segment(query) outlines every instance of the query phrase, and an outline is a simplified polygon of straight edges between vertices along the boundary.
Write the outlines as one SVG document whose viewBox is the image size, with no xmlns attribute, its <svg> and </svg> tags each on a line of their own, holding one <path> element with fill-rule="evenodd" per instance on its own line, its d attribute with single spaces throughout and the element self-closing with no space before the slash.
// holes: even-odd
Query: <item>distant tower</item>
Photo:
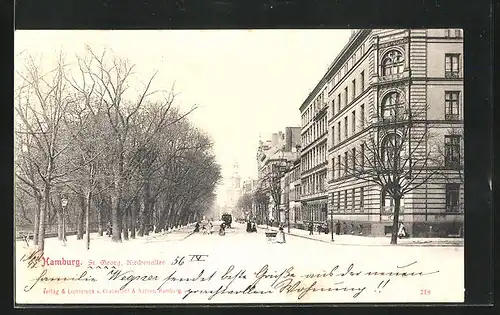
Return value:
<svg viewBox="0 0 500 315">
<path fill-rule="evenodd" d="M 239 166 L 237 162 L 234 162 L 233 167 L 233 172 L 230 178 L 229 184 L 227 188 L 227 199 L 226 204 L 227 210 L 225 210 L 229 213 L 233 212 L 232 211 L 236 206 L 239 198 L 241 194 L 241 178 L 239 174 Z"/>
<path fill-rule="evenodd" d="M 232 184 L 231 186 L 234 188 L 239 188 L 241 185 L 241 178 L 239 174 L 239 166 L 237 162 L 236 161 L 233 165 L 233 173 L 231 178 Z"/>
</svg>

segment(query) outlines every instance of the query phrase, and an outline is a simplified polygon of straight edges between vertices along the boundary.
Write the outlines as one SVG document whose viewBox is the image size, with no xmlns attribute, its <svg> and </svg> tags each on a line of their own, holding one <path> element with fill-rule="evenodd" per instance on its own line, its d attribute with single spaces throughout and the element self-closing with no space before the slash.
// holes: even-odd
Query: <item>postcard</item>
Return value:
<svg viewBox="0 0 500 315">
<path fill-rule="evenodd" d="M 459 29 L 363 29 L 283 30 L 52 30 L 15 32 L 14 142 L 15 150 L 15 304 L 22 305 L 78 304 L 211 304 L 423 303 L 464 301 L 463 31 Z"/>
</svg>

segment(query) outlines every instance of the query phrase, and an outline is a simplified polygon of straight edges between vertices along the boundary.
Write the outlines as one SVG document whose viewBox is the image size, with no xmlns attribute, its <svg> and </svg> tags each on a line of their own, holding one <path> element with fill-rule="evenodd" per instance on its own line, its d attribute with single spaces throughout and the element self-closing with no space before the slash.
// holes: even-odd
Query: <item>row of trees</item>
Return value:
<svg viewBox="0 0 500 315">
<path fill-rule="evenodd" d="M 64 214 L 61 200 L 69 198 L 71 207 L 79 209 L 70 213 L 70 220 L 76 221 L 79 239 L 85 230 L 88 249 L 90 241 L 90 222 L 92 217 L 97 221 L 98 231 L 102 236 L 105 222 L 110 222 L 112 227 L 112 241 L 117 242 L 148 234 L 152 225 L 158 230 L 192 222 L 211 208 L 215 197 L 214 191 L 221 178 L 220 166 L 216 163 L 211 138 L 188 122 L 187 117 L 195 108 L 183 113 L 174 104 L 176 94 L 171 91 L 152 89 L 155 73 L 144 83 L 138 83 L 134 67 L 128 60 L 106 53 L 98 54 L 87 46 L 85 55 L 76 57 L 76 63 L 67 64 L 61 53 L 52 70 L 45 73 L 32 57 L 26 58 L 25 67 L 17 73 L 15 117 L 16 211 L 19 226 L 25 223 L 32 223 L 35 244 L 43 251 L 46 225 L 53 220 L 57 221 L 59 238 L 63 237 L 61 229 Z"/>
</svg>

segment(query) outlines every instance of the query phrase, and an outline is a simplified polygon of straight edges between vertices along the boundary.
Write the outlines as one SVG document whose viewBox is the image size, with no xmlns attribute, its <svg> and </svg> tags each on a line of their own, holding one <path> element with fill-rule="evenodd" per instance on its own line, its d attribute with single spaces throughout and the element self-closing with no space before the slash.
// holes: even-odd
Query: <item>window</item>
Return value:
<svg viewBox="0 0 500 315">
<path fill-rule="evenodd" d="M 404 66 L 404 60 L 403 56 L 401 52 L 397 50 L 392 50 L 385 54 L 385 55 L 382 60 L 382 75 L 385 76 L 396 74 L 403 72 Z"/>
<path fill-rule="evenodd" d="M 344 138 L 347 138 L 348 136 L 348 120 L 347 116 L 345 117 L 344 118 Z"/>
<path fill-rule="evenodd" d="M 348 151 L 344 152 L 344 176 L 348 175 L 347 174 L 348 166 L 349 165 L 348 158 L 348 152 L 346 152 Z"/>
<path fill-rule="evenodd" d="M 363 144 L 365 143 L 361 144 L 360 161 L 360 165 L 362 169 L 364 167 L 365 151 L 365 144 Z"/>
<path fill-rule="evenodd" d="M 387 94 L 386 94 L 382 100 L 381 113 L 382 116 L 384 120 L 394 120 L 396 117 L 397 113 L 397 109 L 399 109 L 403 103 L 403 100 L 399 92 L 391 92 Z"/>
<path fill-rule="evenodd" d="M 360 205 L 361 211 L 363 211 L 364 205 L 364 187 L 361 187 L 360 190 Z"/>
<path fill-rule="evenodd" d="M 335 144 L 335 127 L 333 126 L 331 127 L 332 137 L 332 146 L 336 145 Z"/>
<path fill-rule="evenodd" d="M 364 123 L 365 117 L 365 115 L 364 104 L 361 104 L 360 109 L 360 122 L 363 128 L 365 121 Z"/>
<path fill-rule="evenodd" d="M 353 136 L 354 135 L 356 131 L 356 112 L 354 111 L 352 111 L 351 126 Z"/>
<path fill-rule="evenodd" d="M 445 94 L 445 119 L 448 120 L 459 120 L 459 98 L 460 92 L 456 91 L 446 91 Z"/>
<path fill-rule="evenodd" d="M 340 112 L 341 106 L 341 95 L 339 92 L 338 97 L 337 112 Z"/>
<path fill-rule="evenodd" d="M 365 79 L 364 70 L 362 73 L 361 71 L 360 86 L 360 90 L 361 88 L 360 92 L 363 92 L 364 91 Z"/>
<path fill-rule="evenodd" d="M 337 192 L 337 211 L 340 211 L 340 201 L 341 197 L 340 195 L 341 193 L 339 192 L 341 191 Z"/>
<path fill-rule="evenodd" d="M 459 76 L 459 54 L 446 54 L 445 57 L 445 78 L 458 78 Z"/>
<path fill-rule="evenodd" d="M 347 211 L 347 190 L 344 190 L 344 211 Z"/>
<path fill-rule="evenodd" d="M 458 184 L 446 184 L 446 212 L 459 212 L 459 205 L 460 185 Z"/>
<path fill-rule="evenodd" d="M 460 135 L 448 135 L 446 136 L 445 137 L 445 166 L 450 167 L 456 167 L 460 165 Z"/>
<path fill-rule="evenodd" d="M 335 114 L 335 100 L 332 100 L 332 118 Z"/>
<path fill-rule="evenodd" d="M 356 53 L 354 53 L 352 59 L 352 64 L 354 65 L 356 62 Z"/>
<path fill-rule="evenodd" d="M 338 172 L 338 176 L 340 179 L 341 175 L 341 171 L 342 167 L 341 162 L 341 155 L 338 155 L 337 159 L 338 167 L 337 166 Z"/>
<path fill-rule="evenodd" d="M 393 133 L 388 135 L 383 139 L 382 144 L 382 157 L 385 164 L 386 168 L 395 168 L 399 167 L 400 158 L 402 149 L 402 140 L 401 136 Z"/>
<path fill-rule="evenodd" d="M 354 211 L 355 207 L 355 189 L 353 188 L 351 192 L 351 205 L 352 209 L 350 210 Z"/>
<path fill-rule="evenodd" d="M 356 81 L 355 78 L 352 82 L 352 89 L 353 87 L 352 95 L 352 99 L 355 99 L 356 95 Z"/>
<path fill-rule="evenodd" d="M 332 158 L 332 180 L 335 179 L 335 158 Z"/>
<path fill-rule="evenodd" d="M 348 87 L 345 87 L 345 88 L 344 95 L 345 93 L 344 99 L 345 97 L 344 102 L 344 106 L 347 106 L 348 102 Z"/>
<path fill-rule="evenodd" d="M 352 168 L 354 172 L 356 169 L 356 148 L 352 148 Z"/>
<path fill-rule="evenodd" d="M 337 125 L 338 126 L 337 131 L 337 142 L 340 143 L 341 139 L 341 122 L 339 121 Z"/>
</svg>

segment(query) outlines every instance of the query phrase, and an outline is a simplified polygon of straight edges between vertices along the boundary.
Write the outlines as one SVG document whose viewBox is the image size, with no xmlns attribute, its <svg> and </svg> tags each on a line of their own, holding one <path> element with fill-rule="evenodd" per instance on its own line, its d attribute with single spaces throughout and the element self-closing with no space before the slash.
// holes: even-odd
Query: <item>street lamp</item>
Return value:
<svg viewBox="0 0 500 315">
<path fill-rule="evenodd" d="M 331 240 L 333 243 L 334 239 L 334 230 L 333 215 L 333 207 L 330 212 L 331 226 Z"/>
<path fill-rule="evenodd" d="M 62 210 L 63 210 L 62 217 L 62 238 L 63 242 L 66 242 L 65 227 L 66 207 L 68 203 L 68 199 L 65 197 L 64 196 L 61 200 Z"/>
</svg>

